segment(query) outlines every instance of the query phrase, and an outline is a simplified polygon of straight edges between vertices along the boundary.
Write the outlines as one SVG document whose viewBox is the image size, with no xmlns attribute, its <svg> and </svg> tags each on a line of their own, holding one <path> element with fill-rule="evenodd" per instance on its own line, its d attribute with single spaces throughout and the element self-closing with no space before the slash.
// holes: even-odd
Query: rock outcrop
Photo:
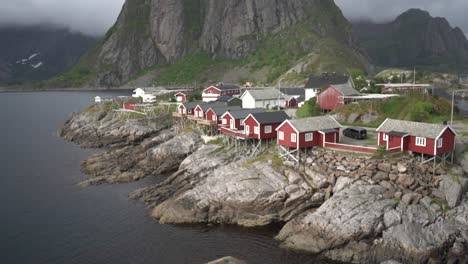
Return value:
<svg viewBox="0 0 468 264">
<path fill-rule="evenodd" d="M 60 136 L 67 140 L 75 143 L 85 148 L 91 148 L 110 147 L 131 145 L 142 141 L 146 138 L 152 135 L 156 135 L 163 130 L 169 128 L 171 124 L 171 118 L 169 114 L 150 119 L 120 119 L 112 109 L 114 106 L 121 107 L 120 101 L 116 103 L 111 103 L 97 104 L 93 105 L 81 113 L 73 113 L 59 132 Z"/>
<path fill-rule="evenodd" d="M 153 210 L 152 215 L 159 219 L 161 223 L 220 223 L 235 224 L 243 226 L 261 226 L 276 222 L 287 221 L 298 214 L 309 208 L 319 206 L 323 201 L 324 195 L 317 194 L 299 174 L 290 170 L 278 171 L 265 162 L 256 162 L 252 164 L 246 164 L 246 160 L 242 159 L 233 162 L 226 154 L 220 154 L 219 146 L 203 146 L 200 150 L 191 155 L 181 164 L 179 171 L 157 186 L 143 189 L 133 193 L 130 197 L 145 201 Z"/>
</svg>

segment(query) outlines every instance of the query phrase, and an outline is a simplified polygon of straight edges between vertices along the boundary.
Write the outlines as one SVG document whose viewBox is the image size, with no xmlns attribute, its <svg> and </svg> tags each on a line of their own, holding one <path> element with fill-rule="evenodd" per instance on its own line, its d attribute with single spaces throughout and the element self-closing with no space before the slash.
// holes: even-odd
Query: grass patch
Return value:
<svg viewBox="0 0 468 264">
<path fill-rule="evenodd" d="M 220 136 L 219 138 L 211 140 L 206 143 L 209 145 L 221 145 L 223 144 L 223 140 Z"/>
<path fill-rule="evenodd" d="M 283 160 L 277 155 L 270 152 L 266 152 L 257 156 L 244 164 L 244 167 L 249 168 L 251 168 L 255 162 L 267 162 L 271 160 L 272 162 L 271 166 L 276 169 L 281 168 L 279 167 L 283 166 Z"/>
<path fill-rule="evenodd" d="M 154 85 L 188 84 L 203 83 L 208 81 L 208 71 L 217 67 L 226 67 L 231 64 L 228 60 L 220 59 L 214 59 L 205 52 L 199 51 L 187 56 L 173 64 L 155 67 L 147 70 L 150 71 L 157 71 L 159 76 L 153 80 Z"/>
<path fill-rule="evenodd" d="M 319 106 L 317 103 L 316 98 L 311 98 L 311 99 L 305 102 L 304 105 L 297 110 L 296 115 L 299 118 L 305 118 L 309 117 L 320 116 L 321 115 L 321 111 Z"/>
</svg>

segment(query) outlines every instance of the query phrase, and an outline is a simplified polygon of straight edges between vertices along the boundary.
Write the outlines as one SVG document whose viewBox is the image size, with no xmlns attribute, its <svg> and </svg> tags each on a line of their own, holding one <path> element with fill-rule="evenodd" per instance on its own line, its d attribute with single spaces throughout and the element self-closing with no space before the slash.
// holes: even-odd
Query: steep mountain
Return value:
<svg viewBox="0 0 468 264">
<path fill-rule="evenodd" d="M 393 67 L 396 66 L 425 66 L 451 68 L 466 68 L 468 65 L 468 42 L 464 34 L 461 29 L 457 27 L 453 28 L 445 18 L 436 17 L 432 17 L 428 12 L 417 9 L 410 9 L 396 18 L 395 20 L 389 23 L 377 24 L 370 22 L 357 22 L 353 23 L 354 33 L 373 61 L 376 65 Z"/>
<path fill-rule="evenodd" d="M 258 81 L 271 81 L 281 77 L 288 79 L 302 79 L 312 71 L 344 71 L 349 67 L 366 67 L 367 61 L 360 51 L 351 33 L 351 26 L 333 0 L 131 0 L 127 0 L 117 21 L 99 45 L 82 58 L 80 63 L 70 72 L 55 79 L 57 81 L 66 81 L 71 85 L 85 83 L 97 86 L 118 86 L 126 83 L 136 77 L 149 72 L 154 74 L 156 84 L 173 83 L 189 83 L 219 78 L 232 79 L 252 78 Z"/>
<path fill-rule="evenodd" d="M 83 35 L 84 34 L 71 32 L 66 29 L 43 25 L 39 26 L 27 26 L 5 25 L 0 27 L 0 83 L 7 84 L 14 84 L 47 79 L 56 74 L 60 73 L 77 63 L 80 57 L 97 42 L 96 38 Z"/>
</svg>

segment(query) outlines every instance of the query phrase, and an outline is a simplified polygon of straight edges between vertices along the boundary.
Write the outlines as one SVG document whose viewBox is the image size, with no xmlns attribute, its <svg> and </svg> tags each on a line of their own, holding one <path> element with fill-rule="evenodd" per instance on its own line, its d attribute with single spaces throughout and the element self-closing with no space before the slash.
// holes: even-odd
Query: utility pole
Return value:
<svg viewBox="0 0 468 264">
<path fill-rule="evenodd" d="M 281 93 L 281 80 L 280 78 L 278 85 L 279 86 L 278 89 L 279 92 L 278 95 L 277 110 L 279 111 L 280 109 Z"/>
<path fill-rule="evenodd" d="M 455 93 L 455 86 L 452 91 L 452 98 L 451 113 L 451 125 L 453 125 L 454 113 L 454 109 Z"/>
</svg>

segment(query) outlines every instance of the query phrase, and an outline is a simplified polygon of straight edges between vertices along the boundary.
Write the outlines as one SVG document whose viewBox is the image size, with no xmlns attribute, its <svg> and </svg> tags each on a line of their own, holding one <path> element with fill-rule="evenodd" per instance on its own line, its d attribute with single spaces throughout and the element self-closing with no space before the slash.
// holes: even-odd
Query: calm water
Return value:
<svg viewBox="0 0 468 264">
<path fill-rule="evenodd" d="M 311 256 L 301 255 L 279 249 L 277 244 L 272 238 L 275 233 L 270 230 L 253 230 L 230 227 L 207 228 L 203 227 L 178 227 L 160 224 L 148 216 L 148 211 L 142 204 L 127 199 L 128 193 L 157 179 L 148 179 L 138 183 L 81 188 L 75 184 L 87 178 L 79 170 L 79 162 L 94 151 L 84 150 L 59 138 L 55 134 L 71 111 L 80 111 L 90 104 L 96 95 L 112 95 L 112 93 L 72 92 L 49 92 L 45 93 L 0 93 L 0 200 L 2 204 L 0 222 L 0 263 L 203 263 L 229 254 L 252 263 L 318 263 Z"/>
</svg>

